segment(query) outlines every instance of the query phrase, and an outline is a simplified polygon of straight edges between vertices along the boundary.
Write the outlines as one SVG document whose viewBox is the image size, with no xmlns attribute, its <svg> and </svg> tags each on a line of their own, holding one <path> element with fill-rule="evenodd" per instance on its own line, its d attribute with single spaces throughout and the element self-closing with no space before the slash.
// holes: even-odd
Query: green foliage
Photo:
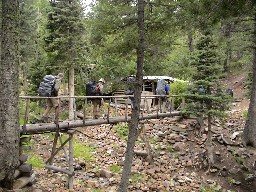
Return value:
<svg viewBox="0 0 256 192">
<path fill-rule="evenodd" d="M 104 192 L 104 190 L 103 189 L 99 189 L 95 187 L 93 187 L 91 188 L 92 192 Z"/>
<path fill-rule="evenodd" d="M 243 165 L 244 163 L 243 157 L 242 159 L 239 155 L 238 155 L 236 150 L 234 148 L 232 151 L 232 155 L 235 159 L 235 160 L 238 164 Z"/>
<path fill-rule="evenodd" d="M 246 121 L 248 117 L 248 111 L 244 111 L 242 112 L 242 116 Z"/>
<path fill-rule="evenodd" d="M 47 65 L 47 57 L 46 53 L 44 49 L 44 45 L 42 36 L 46 35 L 45 24 L 47 19 L 46 15 L 46 11 L 49 7 L 49 0 L 22 0 L 20 4 L 20 70 L 21 68 L 20 78 L 23 80 L 21 89 L 23 94 L 33 95 L 37 95 L 37 90 L 40 82 L 43 75 L 49 72 Z M 27 87 L 23 83 L 27 82 L 28 83 Z"/>
<path fill-rule="evenodd" d="M 114 128 L 114 129 L 118 135 L 120 139 L 127 140 L 128 138 L 128 123 L 118 123 Z"/>
<path fill-rule="evenodd" d="M 110 171 L 114 173 L 120 173 L 122 171 L 122 167 L 119 165 L 111 165 L 109 168 Z"/>
<path fill-rule="evenodd" d="M 31 167 L 38 168 L 43 168 L 44 167 L 44 163 L 42 158 L 40 157 L 35 156 L 31 156 L 33 154 L 30 154 L 30 156 L 31 157 L 29 157 L 27 162 L 31 164 L 33 166 Z"/>
<path fill-rule="evenodd" d="M 40 108 L 37 101 L 30 100 L 28 107 L 29 111 L 28 115 L 28 119 L 27 123 L 33 123 L 36 118 L 40 112 Z M 26 100 L 20 99 L 19 102 L 19 121 L 20 125 L 23 125 L 24 124 L 24 120 L 26 111 Z"/>
<path fill-rule="evenodd" d="M 168 151 L 166 152 L 174 152 L 174 148 L 172 146 L 168 146 L 166 150 Z"/>
<path fill-rule="evenodd" d="M 187 90 L 187 89 L 189 82 L 174 81 L 174 82 L 170 84 L 171 91 L 170 92 L 171 95 L 180 95 L 184 94 Z M 174 97 L 175 101 L 174 99 L 174 104 L 175 106 L 179 106 L 181 104 L 182 100 L 182 98 L 180 97 Z"/>
<path fill-rule="evenodd" d="M 234 179 L 230 177 L 227 178 L 229 183 L 231 184 L 235 184 L 236 183 L 235 179 Z"/>
<path fill-rule="evenodd" d="M 205 187 L 201 187 L 199 191 L 202 192 L 217 192 L 220 191 L 214 188 L 216 187 L 212 186 L 203 186 Z"/>
<path fill-rule="evenodd" d="M 91 162 L 95 161 L 94 157 L 92 155 L 94 151 L 95 150 L 83 144 L 79 143 L 76 140 L 74 143 L 74 157 L 79 157 L 83 158 L 86 162 Z"/>
<path fill-rule="evenodd" d="M 62 121 L 68 119 L 69 116 L 68 111 L 63 111 L 60 113 L 59 120 Z"/>
<path fill-rule="evenodd" d="M 144 178 L 144 174 L 138 174 L 134 173 L 136 174 L 131 174 L 130 177 L 129 181 L 133 184 L 135 184 L 143 182 Z"/>
<path fill-rule="evenodd" d="M 49 33 L 45 38 L 46 50 L 48 53 L 49 63 L 51 66 L 51 73 L 56 73 L 56 74 L 60 71 L 64 71 L 72 65 L 76 70 L 84 63 L 86 59 L 85 54 L 87 53 L 84 32 L 85 29 L 83 21 L 83 9 L 81 3 L 77 0 L 66 1 L 64 0 L 50 2 L 51 8 L 48 14 L 48 22 L 46 27 Z M 76 80 L 79 82 L 77 78 Z"/>
<path fill-rule="evenodd" d="M 189 82 L 175 81 L 174 82 L 170 84 L 171 92 L 171 94 L 175 95 L 179 95 L 186 92 L 189 84 Z"/>
<path fill-rule="evenodd" d="M 193 90 L 197 91 L 191 91 L 187 94 L 185 94 L 186 100 L 186 106 L 185 113 L 189 114 L 193 114 L 199 117 L 200 116 L 225 117 L 225 110 L 227 110 L 229 106 L 229 102 L 231 98 L 227 96 L 224 90 L 218 82 L 219 77 L 221 74 L 221 68 L 219 62 L 218 56 L 216 50 L 216 46 L 210 33 L 206 32 L 206 35 L 202 36 L 196 45 L 197 49 L 193 57 L 192 64 L 197 70 L 193 77 Z"/>
</svg>

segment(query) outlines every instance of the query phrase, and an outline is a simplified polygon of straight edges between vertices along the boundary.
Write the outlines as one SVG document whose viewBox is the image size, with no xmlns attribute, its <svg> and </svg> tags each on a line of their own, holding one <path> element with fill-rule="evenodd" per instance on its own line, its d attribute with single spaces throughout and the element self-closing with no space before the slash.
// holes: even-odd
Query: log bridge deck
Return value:
<svg viewBox="0 0 256 192">
<path fill-rule="evenodd" d="M 45 162 L 45 168 L 59 172 L 64 173 L 68 175 L 68 188 L 73 189 L 73 179 L 74 174 L 73 161 L 73 136 L 76 131 L 74 128 L 82 128 L 87 126 L 91 126 L 103 124 L 116 124 L 120 122 L 128 122 L 132 119 L 128 114 L 128 110 L 131 108 L 129 104 L 130 104 L 129 96 L 125 95 L 117 96 L 74 96 L 72 97 L 68 96 L 64 96 L 56 97 L 59 101 L 64 100 L 68 100 L 73 99 L 74 105 L 74 109 L 76 109 L 76 100 L 84 100 L 83 112 L 81 118 L 81 112 L 80 115 L 81 119 L 77 119 L 78 112 L 74 110 L 75 117 L 73 120 L 65 121 L 60 122 L 58 116 L 56 122 L 48 123 L 42 123 L 28 124 L 30 108 L 29 107 L 30 102 L 35 102 L 40 103 L 43 99 L 47 99 L 49 97 L 24 96 L 20 96 L 20 100 L 25 100 L 25 104 L 24 123 L 20 127 L 20 135 L 31 134 L 40 134 L 46 132 L 55 132 L 51 154 L 50 158 Z M 170 105 L 167 112 L 162 113 L 162 109 L 160 105 L 155 106 L 155 110 L 151 110 L 151 106 L 150 102 L 154 99 L 161 100 L 161 96 L 157 95 L 141 95 L 141 112 L 139 118 L 140 120 L 151 119 L 156 119 L 166 117 L 177 116 L 181 115 L 180 109 L 184 107 L 185 99 L 181 98 L 182 101 L 180 105 L 175 108 L 174 103 L 174 99 L 181 96 L 175 95 L 169 96 L 168 100 Z M 108 101 L 108 106 L 106 110 L 107 112 L 104 118 L 94 119 L 87 119 L 86 114 L 87 100 L 91 98 L 101 98 Z M 64 169 L 60 167 L 53 166 L 53 160 L 55 156 L 60 150 L 64 150 L 68 164 L 69 169 Z M 68 138 L 63 143 L 60 132 L 68 133 Z M 126 113 L 122 116 L 118 116 L 118 112 L 121 108 Z M 117 100 L 121 98 L 126 101 L 124 104 L 118 104 Z M 115 113 L 111 117 L 110 107 L 114 108 Z M 69 142 L 68 149 L 68 154 L 66 154 L 65 145 Z M 57 147 L 58 140 L 60 140 L 60 145 L 61 146 Z"/>
</svg>

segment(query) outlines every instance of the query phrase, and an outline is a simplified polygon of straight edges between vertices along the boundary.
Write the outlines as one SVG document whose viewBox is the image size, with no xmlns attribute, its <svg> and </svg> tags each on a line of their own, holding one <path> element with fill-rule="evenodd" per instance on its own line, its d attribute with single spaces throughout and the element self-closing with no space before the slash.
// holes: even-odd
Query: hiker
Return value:
<svg viewBox="0 0 256 192">
<path fill-rule="evenodd" d="M 227 94 L 228 95 L 233 98 L 233 89 L 231 88 L 227 88 L 226 92 Z"/>
<path fill-rule="evenodd" d="M 48 114 L 53 107 L 54 107 L 55 111 L 55 120 L 54 122 L 56 123 L 58 119 L 59 115 L 59 99 L 57 98 L 48 98 L 46 99 L 47 105 L 47 107 L 42 116 L 40 120 L 43 122 L 48 122 Z M 63 73 L 59 73 L 55 78 L 55 81 L 53 85 L 52 92 L 49 96 L 50 97 L 57 97 L 60 88 L 61 82 L 64 77 L 64 75 Z"/>
<path fill-rule="evenodd" d="M 93 119 L 97 119 L 99 118 L 99 114 L 98 114 L 100 110 L 102 105 L 103 105 L 103 99 L 101 98 L 94 98 L 92 99 L 93 111 Z M 97 87 L 96 90 L 95 96 L 99 96 L 103 95 L 104 91 L 104 87 L 105 81 L 103 78 L 100 78 L 96 86 Z"/>
<path fill-rule="evenodd" d="M 166 81 L 162 79 L 161 79 L 157 81 L 157 86 L 156 91 L 157 95 L 161 95 L 162 97 L 159 98 L 160 112 L 166 112 L 167 105 L 166 107 L 166 105 L 168 101 L 168 97 L 167 97 L 170 93 L 170 87 Z"/>
</svg>

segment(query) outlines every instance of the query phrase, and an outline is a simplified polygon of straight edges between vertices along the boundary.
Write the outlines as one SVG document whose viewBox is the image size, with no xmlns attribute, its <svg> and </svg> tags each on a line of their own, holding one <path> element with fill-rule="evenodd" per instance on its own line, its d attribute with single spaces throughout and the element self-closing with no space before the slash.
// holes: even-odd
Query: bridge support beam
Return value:
<svg viewBox="0 0 256 192">
<path fill-rule="evenodd" d="M 74 130 L 70 130 L 66 132 L 69 136 L 70 137 L 63 142 L 63 143 L 61 142 L 61 145 L 58 149 L 57 146 L 57 142 L 59 138 L 62 142 L 61 137 L 61 135 L 59 131 L 56 131 L 51 154 L 50 158 L 45 162 L 45 168 L 49 170 L 53 170 L 59 172 L 64 173 L 68 175 L 68 187 L 69 189 L 73 189 L 74 170 L 73 163 L 74 163 L 73 156 L 73 136 L 75 132 Z M 69 144 L 69 148 L 67 162 L 68 160 L 68 165 L 69 169 L 64 169 L 60 167 L 53 166 L 53 160 L 60 150 L 63 149 L 66 156 L 66 151 L 64 147 L 68 142 Z"/>
<path fill-rule="evenodd" d="M 20 128 L 20 134 L 39 134 L 45 132 L 55 132 L 59 130 L 57 129 L 61 130 L 66 131 L 72 128 L 74 128 L 98 125 L 105 124 L 115 124 L 121 122 L 126 122 L 131 120 L 131 117 L 127 117 L 122 117 L 107 118 L 101 119 L 89 119 L 85 121 L 83 120 L 69 121 L 59 122 L 58 127 L 53 123 L 49 123 L 31 124 L 27 124 L 25 129 L 24 130 L 22 125 Z M 142 114 L 144 115 L 139 117 L 140 120 L 151 119 L 155 119 L 167 117 L 176 116 L 180 116 L 182 112 L 178 111 L 176 112 L 159 113 L 155 114 Z"/>
</svg>

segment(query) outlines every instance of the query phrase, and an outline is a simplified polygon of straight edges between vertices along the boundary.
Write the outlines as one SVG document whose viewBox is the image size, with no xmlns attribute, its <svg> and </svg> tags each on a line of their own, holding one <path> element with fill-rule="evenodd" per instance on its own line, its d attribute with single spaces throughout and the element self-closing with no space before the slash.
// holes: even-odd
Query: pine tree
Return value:
<svg viewBox="0 0 256 192">
<path fill-rule="evenodd" d="M 225 93 L 221 87 L 218 81 L 221 74 L 221 67 L 216 49 L 217 48 L 214 42 L 211 34 L 207 32 L 202 36 L 197 44 L 193 62 L 192 65 L 196 68 L 196 72 L 193 77 L 193 83 L 191 86 L 190 94 L 187 94 L 186 97 L 189 103 L 186 109 L 186 113 L 193 114 L 197 117 L 200 124 L 201 128 L 203 128 L 203 120 L 206 116 L 208 123 L 208 158 L 209 168 L 214 162 L 213 158 L 213 154 L 211 132 L 211 126 L 213 118 L 220 118 L 225 117 L 225 111 L 228 106 L 228 100 L 230 99 Z"/>
<path fill-rule="evenodd" d="M 49 36 L 45 39 L 46 45 L 46 50 L 48 51 L 51 58 L 51 64 L 56 68 L 51 71 L 56 71 L 57 74 L 60 70 L 65 73 L 65 71 L 68 67 L 68 77 L 69 95 L 74 97 L 74 89 L 75 79 L 74 75 L 75 69 L 81 60 L 82 56 L 85 52 L 84 48 L 85 44 L 83 36 L 84 31 L 83 18 L 83 9 L 81 4 L 79 0 L 61 0 L 57 1 L 52 1 L 51 4 L 52 10 L 49 14 L 47 27 L 49 30 Z M 73 107 L 73 99 L 70 99 L 69 104 L 69 118 L 72 119 L 74 118 Z"/>
</svg>

